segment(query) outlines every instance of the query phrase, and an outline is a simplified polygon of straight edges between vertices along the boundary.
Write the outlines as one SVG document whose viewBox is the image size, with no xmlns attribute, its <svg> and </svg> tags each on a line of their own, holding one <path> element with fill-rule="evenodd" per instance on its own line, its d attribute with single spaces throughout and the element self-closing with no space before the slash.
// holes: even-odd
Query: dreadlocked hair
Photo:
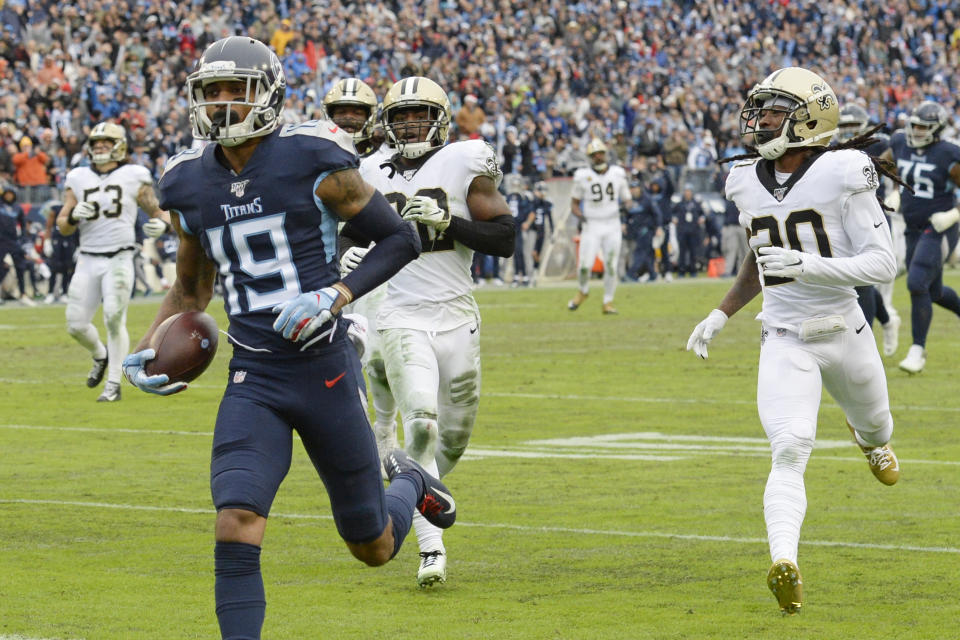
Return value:
<svg viewBox="0 0 960 640">
<path fill-rule="evenodd" d="M 881 123 L 867 130 L 860 135 L 831 147 L 814 147 L 810 149 L 817 155 L 829 151 L 851 149 L 862 151 L 881 139 L 872 136 L 885 126 Z M 881 174 L 889 178 L 896 184 L 913 193 L 914 189 L 900 178 L 895 163 L 878 157 L 867 154 L 876 170 Z M 760 154 L 756 150 L 746 153 L 718 160 L 718 164 L 723 164 L 740 160 L 760 158 Z M 878 196 L 881 207 L 884 211 L 894 211 L 886 206 Z"/>
</svg>

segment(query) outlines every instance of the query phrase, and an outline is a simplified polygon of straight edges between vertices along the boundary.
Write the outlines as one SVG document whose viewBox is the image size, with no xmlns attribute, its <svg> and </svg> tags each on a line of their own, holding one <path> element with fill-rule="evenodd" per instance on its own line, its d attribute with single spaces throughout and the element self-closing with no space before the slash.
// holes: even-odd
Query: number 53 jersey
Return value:
<svg viewBox="0 0 960 640">
<path fill-rule="evenodd" d="M 761 246 L 778 246 L 828 258 L 848 258 L 875 251 L 892 253 L 891 233 L 875 194 L 880 180 L 869 156 L 857 150 L 837 150 L 814 154 L 792 174 L 776 174 L 773 161 L 757 159 L 742 162 L 732 166 L 726 182 L 726 195 L 740 210 L 739 222 L 746 230 L 751 248 L 757 256 Z M 811 317 L 846 312 L 858 303 L 853 277 L 848 284 L 817 284 L 789 278 L 765 277 L 761 268 L 760 277 L 763 293 L 762 311 L 758 317 L 766 325 L 796 330 L 800 323 Z"/>
<path fill-rule="evenodd" d="M 421 239 L 422 253 L 417 259 L 409 263 L 388 281 L 387 293 L 377 317 L 377 329 L 405 328 L 427 331 L 448 331 L 467 323 L 479 323 L 479 312 L 471 292 L 473 284 L 471 270 L 474 251 L 444 233 L 436 234 L 434 230 L 418 222 L 417 229 Z M 493 147 L 481 140 L 468 140 L 448 144 L 430 155 L 418 169 L 404 172 L 376 157 L 361 162 L 361 176 L 377 188 L 400 213 L 411 196 L 424 196 L 432 198 L 453 216 L 471 220 L 466 198 L 471 184 L 479 176 L 488 176 L 498 185 L 502 177 Z"/>
<path fill-rule="evenodd" d="M 137 220 L 137 198 L 139 190 L 143 185 L 153 185 L 152 175 L 144 166 L 133 164 L 124 164 L 103 175 L 88 167 L 76 167 L 68 173 L 65 180 L 65 188 L 72 191 L 78 202 L 89 202 L 95 206 L 97 213 L 92 219 L 79 222 L 80 250 L 89 253 L 108 253 L 124 247 L 132 247 L 135 243 L 135 224 Z"/>
</svg>

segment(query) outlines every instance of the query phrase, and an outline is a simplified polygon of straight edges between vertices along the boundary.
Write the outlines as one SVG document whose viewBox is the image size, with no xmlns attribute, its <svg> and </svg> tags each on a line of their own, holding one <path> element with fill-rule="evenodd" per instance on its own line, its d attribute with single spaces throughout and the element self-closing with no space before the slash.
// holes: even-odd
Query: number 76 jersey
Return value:
<svg viewBox="0 0 960 640">
<path fill-rule="evenodd" d="M 774 162 L 760 159 L 741 162 L 733 166 L 726 181 L 726 195 L 740 210 L 739 222 L 747 231 L 750 246 L 756 255 L 760 248 L 773 245 L 829 258 L 853 257 L 870 251 L 893 251 L 890 231 L 875 193 L 879 183 L 878 175 L 869 157 L 862 152 L 854 150 L 836 150 L 814 154 L 781 184 L 774 171 Z M 763 289 L 763 307 L 758 319 L 770 326 L 796 329 L 802 321 L 815 316 L 846 312 L 858 303 L 852 280 L 850 284 L 816 284 L 788 278 L 765 277 L 761 268 L 760 279 Z"/>
</svg>

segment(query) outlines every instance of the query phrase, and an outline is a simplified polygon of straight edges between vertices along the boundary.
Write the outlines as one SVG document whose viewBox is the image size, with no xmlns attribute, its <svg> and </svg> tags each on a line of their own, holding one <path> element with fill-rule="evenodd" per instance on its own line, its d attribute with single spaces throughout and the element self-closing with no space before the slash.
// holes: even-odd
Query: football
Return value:
<svg viewBox="0 0 960 640">
<path fill-rule="evenodd" d="M 150 341 L 150 347 L 156 351 L 156 357 L 146 363 L 145 370 L 148 375 L 167 374 L 170 382 L 190 382 L 200 376 L 212 361 L 216 353 L 218 344 L 218 330 L 215 320 L 207 313 L 200 311 L 191 311 L 176 314 L 168 318 L 157 328 Z"/>
</svg>

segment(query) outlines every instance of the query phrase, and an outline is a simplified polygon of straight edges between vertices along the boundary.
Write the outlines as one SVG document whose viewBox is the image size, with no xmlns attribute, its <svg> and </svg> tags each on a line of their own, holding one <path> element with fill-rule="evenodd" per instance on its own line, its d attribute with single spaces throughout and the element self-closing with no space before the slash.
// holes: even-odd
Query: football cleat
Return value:
<svg viewBox="0 0 960 640">
<path fill-rule="evenodd" d="M 584 293 L 578 290 L 575 295 L 573 299 L 568 302 L 568 309 L 572 311 L 578 309 L 581 304 L 585 301 L 589 294 L 588 293 Z"/>
<path fill-rule="evenodd" d="M 105 358 L 93 360 L 94 364 L 88 374 L 86 382 L 86 387 L 91 388 L 96 387 L 102 380 L 108 365 L 108 359 L 106 356 Z"/>
<path fill-rule="evenodd" d="M 444 550 L 435 550 L 427 552 L 420 552 L 421 561 L 417 576 L 417 580 L 419 587 L 424 588 L 429 587 L 437 583 L 446 583 L 446 558 Z"/>
<path fill-rule="evenodd" d="M 98 397 L 97 402 L 115 402 L 121 400 L 121 388 L 119 383 L 111 382 L 108 381 L 105 386 L 102 394 Z"/>
<path fill-rule="evenodd" d="M 895 454 L 888 444 L 878 447 L 863 446 L 857 441 L 855 431 L 848 421 L 847 426 L 853 436 L 855 441 L 867 459 L 871 471 L 876 478 L 882 483 L 889 486 L 895 484 L 900 477 L 899 462 Z"/>
<path fill-rule="evenodd" d="M 911 374 L 915 374 L 921 372 L 925 365 L 925 350 L 923 346 L 912 344 L 909 349 L 907 355 L 898 365 L 900 369 Z"/>
<path fill-rule="evenodd" d="M 898 334 L 901 323 L 900 315 L 891 315 L 888 322 L 882 326 L 883 350 L 885 356 L 891 356 L 896 352 L 898 345 Z"/>
<path fill-rule="evenodd" d="M 383 466 L 390 482 L 399 474 L 410 472 L 420 474 L 424 487 L 424 492 L 417 505 L 418 510 L 428 522 L 442 529 L 448 528 L 454 524 L 456 517 L 456 504 L 448 488 L 438 479 L 433 476 L 401 449 L 395 449 L 383 458 Z"/>
<path fill-rule="evenodd" d="M 614 315 L 618 313 L 617 309 L 613 307 L 612 303 L 604 303 L 602 309 L 602 313 L 606 315 Z"/>
<path fill-rule="evenodd" d="M 793 615 L 799 613 L 802 605 L 802 578 L 798 568 L 794 563 L 786 559 L 781 559 L 774 562 L 768 572 L 767 579 L 767 584 L 777 600 L 781 611 L 783 615 Z"/>
</svg>

